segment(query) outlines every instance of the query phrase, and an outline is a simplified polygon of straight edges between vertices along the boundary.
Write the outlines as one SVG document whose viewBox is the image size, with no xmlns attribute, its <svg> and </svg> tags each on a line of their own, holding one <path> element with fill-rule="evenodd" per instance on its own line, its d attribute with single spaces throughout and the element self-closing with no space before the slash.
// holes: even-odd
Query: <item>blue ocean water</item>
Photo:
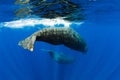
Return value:
<svg viewBox="0 0 120 80">
<path fill-rule="evenodd" d="M 120 22 L 120 7 L 119 5 L 120 1 L 118 0 L 74 0 L 77 1 L 83 2 L 83 6 L 84 6 L 86 10 L 85 11 L 87 18 L 82 25 L 72 25 L 72 29 L 73 28 L 85 39 L 88 46 L 88 51 L 86 55 L 84 55 L 81 53 L 70 49 L 64 46 L 56 46 L 43 42 L 38 42 L 35 44 L 35 48 L 34 52 L 31 52 L 22 48 L 22 47 L 18 46 L 18 42 L 23 39 L 30 35 L 37 30 L 38 30 L 38 27 L 22 28 L 15 28 L 3 27 L 3 25 L 0 26 L 0 80 L 120 80 L 120 57 L 119 59 L 120 53 L 119 49 L 120 47 L 120 26 L 119 28 Z M 14 4 L 14 0 L 1 0 L 0 3 L 0 23 L 13 21 L 14 16 L 15 18 L 14 11 L 17 8 Z M 46 52 L 41 51 L 41 49 L 51 49 L 64 52 L 64 53 L 68 53 L 76 58 L 75 62 L 71 64 L 61 64 L 57 63 L 53 60 L 50 57 Z M 90 5 L 85 5 L 88 4 Z"/>
</svg>

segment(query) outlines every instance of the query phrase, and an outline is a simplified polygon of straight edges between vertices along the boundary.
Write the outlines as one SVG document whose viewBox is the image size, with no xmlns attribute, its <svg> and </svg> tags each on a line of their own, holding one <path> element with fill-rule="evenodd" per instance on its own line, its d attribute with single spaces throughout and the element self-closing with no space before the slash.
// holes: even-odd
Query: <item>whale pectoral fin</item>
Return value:
<svg viewBox="0 0 120 80">
<path fill-rule="evenodd" d="M 32 35 L 34 36 L 31 36 L 27 38 L 26 39 L 19 42 L 18 45 L 22 46 L 24 49 L 29 49 L 27 50 L 33 51 L 34 49 L 34 45 L 36 38 L 36 36 Z"/>
</svg>

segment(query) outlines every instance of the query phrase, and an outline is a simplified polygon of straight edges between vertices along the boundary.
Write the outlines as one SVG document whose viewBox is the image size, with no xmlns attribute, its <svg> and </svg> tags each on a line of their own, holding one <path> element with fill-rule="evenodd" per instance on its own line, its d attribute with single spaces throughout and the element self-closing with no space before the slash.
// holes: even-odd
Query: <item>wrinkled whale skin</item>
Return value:
<svg viewBox="0 0 120 80">
<path fill-rule="evenodd" d="M 35 41 L 42 41 L 55 45 L 59 45 L 63 44 L 68 47 L 74 50 L 80 51 L 82 52 L 86 52 L 87 50 L 87 46 L 85 42 L 81 36 L 75 31 L 71 28 L 64 28 L 60 27 L 62 28 L 46 28 L 42 30 L 40 30 L 34 33 L 30 36 L 24 40 L 19 42 L 19 46 L 20 44 L 23 48 L 28 49 L 31 51 L 33 51 L 33 49 Z"/>
</svg>

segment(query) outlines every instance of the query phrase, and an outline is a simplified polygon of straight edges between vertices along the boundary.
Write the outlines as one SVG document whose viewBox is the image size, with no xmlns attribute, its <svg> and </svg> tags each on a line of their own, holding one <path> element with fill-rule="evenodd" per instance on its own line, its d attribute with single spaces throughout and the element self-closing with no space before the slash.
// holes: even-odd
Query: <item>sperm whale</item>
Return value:
<svg viewBox="0 0 120 80">
<path fill-rule="evenodd" d="M 43 49 L 40 49 L 41 51 L 46 53 L 46 51 L 51 58 L 52 59 L 58 63 L 63 64 L 69 64 L 75 62 L 75 60 L 76 60 L 74 56 L 70 55 L 66 55 L 68 54 L 58 51 L 52 50 Z"/>
<path fill-rule="evenodd" d="M 24 49 L 29 49 L 27 50 L 33 51 L 34 49 L 34 45 L 35 41 L 42 41 L 55 45 L 62 45 L 62 44 L 67 47 L 74 50 L 79 51 L 84 53 L 87 52 L 87 45 L 86 43 L 80 35 L 75 31 L 71 28 L 67 28 L 61 27 L 59 28 L 45 28 L 34 33 L 25 39 L 19 42 L 18 45 L 22 46 Z"/>
</svg>

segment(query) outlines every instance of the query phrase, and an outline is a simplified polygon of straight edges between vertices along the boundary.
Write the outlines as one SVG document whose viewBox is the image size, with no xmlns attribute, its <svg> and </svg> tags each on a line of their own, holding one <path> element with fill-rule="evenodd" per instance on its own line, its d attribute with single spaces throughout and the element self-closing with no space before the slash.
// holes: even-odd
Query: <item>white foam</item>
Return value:
<svg viewBox="0 0 120 80">
<path fill-rule="evenodd" d="M 18 28 L 31 27 L 35 27 L 37 25 L 42 25 L 48 27 L 55 27 L 55 25 L 58 25 L 63 24 L 65 28 L 66 27 L 71 27 L 69 26 L 73 23 L 72 22 L 67 21 L 62 19 L 62 18 L 48 19 L 32 18 L 28 18 L 26 19 L 22 19 L 8 22 L 0 23 L 0 26 L 4 27 L 13 28 Z M 81 25 L 83 22 L 79 22 L 81 23 L 74 23 L 75 24 Z"/>
</svg>

